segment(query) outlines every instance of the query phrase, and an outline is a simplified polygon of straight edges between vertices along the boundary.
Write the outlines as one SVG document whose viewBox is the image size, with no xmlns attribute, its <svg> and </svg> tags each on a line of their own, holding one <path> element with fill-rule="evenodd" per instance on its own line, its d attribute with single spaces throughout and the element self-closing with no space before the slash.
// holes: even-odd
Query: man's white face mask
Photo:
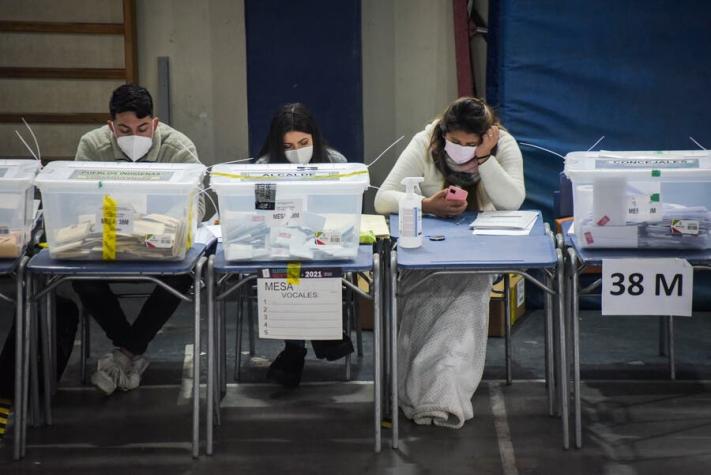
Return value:
<svg viewBox="0 0 711 475">
<path fill-rule="evenodd" d="M 135 162 L 147 154 L 153 143 L 153 131 L 152 129 L 150 137 L 135 135 L 126 135 L 117 137 L 117 143 L 119 147 L 128 158 Z M 153 129 L 153 123 L 150 127 Z"/>
<path fill-rule="evenodd" d="M 312 157 L 313 153 L 313 146 L 312 145 L 293 150 L 285 150 L 285 155 L 288 161 L 293 164 L 305 164 L 309 163 Z"/>
</svg>

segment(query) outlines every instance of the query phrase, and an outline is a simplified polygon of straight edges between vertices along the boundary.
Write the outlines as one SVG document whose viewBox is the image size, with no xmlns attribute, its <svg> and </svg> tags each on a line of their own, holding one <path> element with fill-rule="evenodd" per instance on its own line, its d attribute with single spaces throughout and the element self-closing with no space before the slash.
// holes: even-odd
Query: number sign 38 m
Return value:
<svg viewBox="0 0 711 475">
<path fill-rule="evenodd" d="M 692 316 L 693 269 L 686 260 L 673 258 L 650 259 L 603 259 L 602 286 L 602 315 L 655 315 Z"/>
</svg>

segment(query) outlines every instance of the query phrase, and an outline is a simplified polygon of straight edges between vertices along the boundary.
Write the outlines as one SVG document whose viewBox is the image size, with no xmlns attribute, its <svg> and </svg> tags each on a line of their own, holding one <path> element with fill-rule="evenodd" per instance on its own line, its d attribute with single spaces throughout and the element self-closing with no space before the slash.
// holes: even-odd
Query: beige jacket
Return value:
<svg viewBox="0 0 711 475">
<path fill-rule="evenodd" d="M 199 163 L 195 146 L 189 138 L 180 132 L 165 124 L 160 122 L 153 136 L 153 145 L 147 154 L 137 161 L 142 162 L 177 163 Z M 115 137 L 108 125 L 106 125 L 86 133 L 81 137 L 76 154 L 75 160 L 86 161 L 131 161 L 122 151 L 118 145 Z"/>
<path fill-rule="evenodd" d="M 477 189 L 477 202 L 482 210 L 514 210 L 520 207 L 525 197 L 525 190 L 522 157 L 520 150 L 514 138 L 508 132 L 501 130 L 496 157 L 492 155 L 479 169 L 481 180 Z M 419 185 L 423 198 L 431 196 L 444 187 L 445 179 L 436 166 L 428 148 L 433 129 L 437 120 L 426 126 L 424 130 L 415 135 L 398 159 L 377 193 L 374 204 L 377 212 L 383 214 L 398 213 L 400 200 L 406 195 L 401 180 L 406 177 L 423 177 L 424 181 Z"/>
</svg>

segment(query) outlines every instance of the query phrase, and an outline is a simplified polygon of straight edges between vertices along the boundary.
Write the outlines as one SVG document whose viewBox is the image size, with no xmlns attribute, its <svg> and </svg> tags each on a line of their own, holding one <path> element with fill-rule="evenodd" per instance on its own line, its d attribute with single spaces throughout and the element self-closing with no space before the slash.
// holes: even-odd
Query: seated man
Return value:
<svg viewBox="0 0 711 475">
<path fill-rule="evenodd" d="M 108 282 L 96 281 L 76 281 L 72 284 L 83 305 L 103 329 L 116 348 L 99 360 L 97 370 L 91 377 L 92 383 L 109 396 L 118 388 L 125 391 L 137 388 L 149 361 L 143 356 L 148 345 L 179 305 L 179 299 L 159 286 L 155 288 L 144 304 L 133 324 L 129 323 L 116 296 L 110 288 Z M 129 84 L 120 86 L 113 92 L 110 102 L 111 119 L 106 125 L 85 134 L 80 141 L 75 159 L 87 161 L 121 161 L 158 163 L 199 163 L 194 145 L 186 136 L 167 125 L 160 123 L 158 118 L 153 116 L 153 104 L 151 96 L 145 88 Z M 162 281 L 180 292 L 186 292 L 192 284 L 192 277 L 188 275 L 161 277 Z M 200 220 L 204 213 L 204 201 L 200 200 Z"/>
</svg>

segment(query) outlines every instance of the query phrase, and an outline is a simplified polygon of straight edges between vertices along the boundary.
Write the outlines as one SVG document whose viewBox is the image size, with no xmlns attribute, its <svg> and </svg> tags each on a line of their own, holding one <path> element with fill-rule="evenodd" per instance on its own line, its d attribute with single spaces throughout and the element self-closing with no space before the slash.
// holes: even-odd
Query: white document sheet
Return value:
<svg viewBox="0 0 711 475">
<path fill-rule="evenodd" d="M 538 215 L 538 211 L 495 211 L 491 212 L 482 212 L 478 214 L 476 219 L 470 224 L 474 235 L 528 235 L 535 224 Z"/>
</svg>

